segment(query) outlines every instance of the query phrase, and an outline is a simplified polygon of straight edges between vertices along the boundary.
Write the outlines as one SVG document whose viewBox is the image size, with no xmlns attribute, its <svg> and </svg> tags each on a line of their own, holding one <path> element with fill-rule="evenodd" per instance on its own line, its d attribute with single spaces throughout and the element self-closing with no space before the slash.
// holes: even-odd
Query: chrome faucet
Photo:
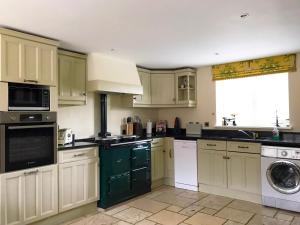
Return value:
<svg viewBox="0 0 300 225">
<path fill-rule="evenodd" d="M 241 130 L 237 130 L 240 132 L 244 134 L 250 138 L 251 139 L 256 139 L 258 135 L 258 133 L 249 131 L 245 131 L 240 129 Z"/>
</svg>

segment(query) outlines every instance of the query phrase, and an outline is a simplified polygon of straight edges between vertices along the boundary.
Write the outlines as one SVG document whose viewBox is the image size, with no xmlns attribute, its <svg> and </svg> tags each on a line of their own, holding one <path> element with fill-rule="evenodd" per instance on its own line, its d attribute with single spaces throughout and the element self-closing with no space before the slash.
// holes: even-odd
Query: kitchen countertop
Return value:
<svg viewBox="0 0 300 225">
<path fill-rule="evenodd" d="M 97 147 L 98 145 L 97 143 L 93 142 L 79 141 L 75 141 L 74 146 L 71 142 L 71 144 L 62 145 L 58 145 L 58 151 L 68 150 L 82 148 L 93 147 Z"/>
</svg>

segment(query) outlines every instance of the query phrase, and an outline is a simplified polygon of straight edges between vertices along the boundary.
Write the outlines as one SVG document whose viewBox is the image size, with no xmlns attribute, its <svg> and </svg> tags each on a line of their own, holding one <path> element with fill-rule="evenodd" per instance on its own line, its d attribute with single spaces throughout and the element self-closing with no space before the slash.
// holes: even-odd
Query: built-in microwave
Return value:
<svg viewBox="0 0 300 225">
<path fill-rule="evenodd" d="M 8 110 L 11 111 L 49 111 L 50 109 L 50 91 L 49 87 L 40 85 L 25 84 L 9 83 L 8 86 Z"/>
</svg>

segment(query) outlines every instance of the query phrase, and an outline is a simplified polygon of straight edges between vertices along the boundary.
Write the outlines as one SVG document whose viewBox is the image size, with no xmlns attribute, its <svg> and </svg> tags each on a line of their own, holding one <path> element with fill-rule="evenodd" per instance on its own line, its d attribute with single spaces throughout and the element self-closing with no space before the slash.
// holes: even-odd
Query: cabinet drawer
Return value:
<svg viewBox="0 0 300 225">
<path fill-rule="evenodd" d="M 165 145 L 164 144 L 164 139 L 162 138 L 154 138 L 151 143 L 151 147 L 156 147 Z"/>
<path fill-rule="evenodd" d="M 198 140 L 198 147 L 199 149 L 216 150 L 226 150 L 226 141 L 207 140 Z"/>
<path fill-rule="evenodd" d="M 236 142 L 228 141 L 227 143 L 228 151 L 233 152 L 237 152 L 252 153 L 256 153 L 260 154 L 261 152 L 261 145 L 259 143 L 241 142 Z"/>
<path fill-rule="evenodd" d="M 94 148 L 88 148 L 76 149 L 72 150 L 60 151 L 58 155 L 58 162 L 61 163 L 70 162 L 87 159 L 94 158 L 98 156 L 98 148 L 96 147 L 92 147 Z"/>
</svg>

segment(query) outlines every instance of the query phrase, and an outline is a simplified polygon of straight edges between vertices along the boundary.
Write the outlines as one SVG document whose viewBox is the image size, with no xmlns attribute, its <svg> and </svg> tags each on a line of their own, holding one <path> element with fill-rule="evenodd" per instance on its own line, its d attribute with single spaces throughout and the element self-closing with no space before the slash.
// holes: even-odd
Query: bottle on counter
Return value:
<svg viewBox="0 0 300 225">
<path fill-rule="evenodd" d="M 272 131 L 272 139 L 275 140 L 279 140 L 280 138 L 279 130 L 277 126 L 275 126 Z"/>
<path fill-rule="evenodd" d="M 146 128 L 146 132 L 147 136 L 151 136 L 152 134 L 152 122 L 149 120 L 147 123 Z"/>
</svg>

